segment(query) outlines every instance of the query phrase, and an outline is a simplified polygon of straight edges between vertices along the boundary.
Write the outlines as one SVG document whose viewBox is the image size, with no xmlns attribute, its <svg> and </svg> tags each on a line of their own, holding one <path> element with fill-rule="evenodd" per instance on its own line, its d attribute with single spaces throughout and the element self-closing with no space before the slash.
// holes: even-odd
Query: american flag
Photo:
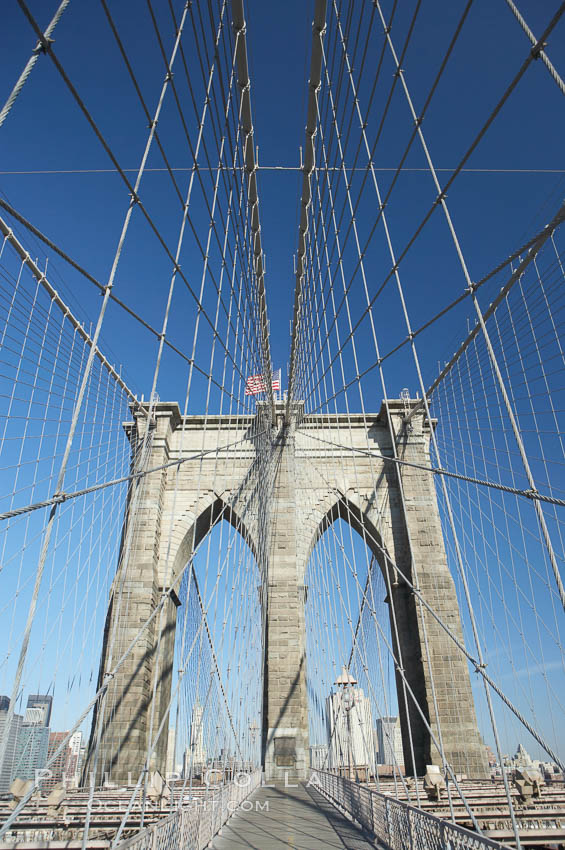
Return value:
<svg viewBox="0 0 565 850">
<path fill-rule="evenodd" d="M 247 377 L 245 391 L 245 396 L 256 395 L 265 391 L 265 384 L 263 375 L 259 374 Z M 272 391 L 280 391 L 281 383 L 281 369 L 280 369 L 272 375 Z"/>
</svg>

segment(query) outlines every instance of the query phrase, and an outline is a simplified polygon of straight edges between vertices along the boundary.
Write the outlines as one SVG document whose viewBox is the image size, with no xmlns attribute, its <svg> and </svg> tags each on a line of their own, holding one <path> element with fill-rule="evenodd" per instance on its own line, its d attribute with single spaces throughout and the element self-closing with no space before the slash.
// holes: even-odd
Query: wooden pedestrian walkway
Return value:
<svg viewBox="0 0 565 850">
<path fill-rule="evenodd" d="M 247 810 L 238 810 L 211 844 L 213 850 L 282 850 L 289 848 L 300 850 L 370 850 L 376 846 L 369 842 L 362 832 L 353 825 L 314 788 L 301 785 L 297 788 L 263 787 L 254 793 L 246 804 Z"/>
</svg>

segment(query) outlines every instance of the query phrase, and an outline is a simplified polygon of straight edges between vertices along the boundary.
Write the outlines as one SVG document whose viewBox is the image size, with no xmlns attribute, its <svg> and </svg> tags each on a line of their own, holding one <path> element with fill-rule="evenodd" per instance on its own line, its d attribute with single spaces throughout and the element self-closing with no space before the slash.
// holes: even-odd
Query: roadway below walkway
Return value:
<svg viewBox="0 0 565 850">
<path fill-rule="evenodd" d="M 301 785 L 297 788 L 263 787 L 251 795 L 245 806 L 248 810 L 238 810 L 223 828 L 222 833 L 213 840 L 211 847 L 215 850 L 282 850 L 289 848 L 304 850 L 370 850 L 376 846 L 369 842 L 361 831 L 348 820 L 319 793 L 314 788 Z"/>
</svg>

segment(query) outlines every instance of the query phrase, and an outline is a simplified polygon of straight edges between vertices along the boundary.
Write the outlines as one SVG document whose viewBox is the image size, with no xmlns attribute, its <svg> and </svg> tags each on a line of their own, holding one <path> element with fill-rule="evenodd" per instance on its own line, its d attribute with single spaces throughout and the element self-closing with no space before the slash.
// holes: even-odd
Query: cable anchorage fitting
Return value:
<svg viewBox="0 0 565 850">
<path fill-rule="evenodd" d="M 54 39 L 53 39 L 42 34 L 42 35 L 36 46 L 33 51 L 34 54 L 45 53 L 49 50 L 51 44 L 54 43 Z"/>
<path fill-rule="evenodd" d="M 531 48 L 531 54 L 534 59 L 538 59 L 543 51 L 547 45 L 547 42 L 540 41 L 535 45 Z"/>
</svg>

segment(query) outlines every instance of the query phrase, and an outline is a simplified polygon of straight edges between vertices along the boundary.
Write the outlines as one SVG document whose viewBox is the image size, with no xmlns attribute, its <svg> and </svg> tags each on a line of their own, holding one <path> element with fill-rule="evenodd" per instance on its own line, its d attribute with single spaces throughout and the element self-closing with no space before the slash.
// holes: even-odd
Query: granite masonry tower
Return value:
<svg viewBox="0 0 565 850">
<path fill-rule="evenodd" d="M 487 776 L 485 750 L 478 731 L 467 661 L 435 619 L 418 605 L 410 584 L 418 587 L 424 599 L 461 642 L 462 630 L 454 583 L 447 565 L 433 476 L 413 466 L 402 467 L 404 502 L 400 494 L 396 464 L 383 460 L 393 454 L 385 406 L 376 414 L 303 415 L 300 403 L 294 403 L 287 421 L 284 404 L 277 404 L 275 426 L 260 409 L 257 416 L 181 416 L 177 403 L 157 403 L 153 413 L 148 454 L 140 462 L 148 468 L 166 467 L 146 477 L 137 497 L 131 499 L 124 528 L 122 552 L 109 603 L 99 682 L 103 681 L 215 520 L 221 515 L 238 527 L 253 551 L 263 575 L 266 630 L 262 743 L 263 763 L 267 780 L 308 779 L 308 715 L 305 619 L 307 562 L 317 541 L 332 522 L 341 517 L 363 535 L 384 574 L 396 614 L 396 630 L 392 629 L 394 652 L 402 658 L 405 678 L 437 740 L 440 731 L 446 756 L 456 772 L 480 779 Z M 105 774 L 116 783 L 135 781 L 145 763 L 151 715 L 156 730 L 166 713 L 171 690 L 177 609 L 181 602 L 174 593 L 111 682 L 94 718 L 85 773 L 96 771 L 97 783 Z M 433 739 L 397 674 L 397 689 L 406 771 L 421 775 L 429 763 L 442 764 Z M 403 424 L 404 406 L 400 400 L 388 401 L 398 456 L 421 466 L 429 465 L 430 424 L 420 410 L 406 429 Z M 133 448 L 141 445 L 147 425 L 147 405 L 125 426 Z M 178 466 L 164 466 L 177 459 L 217 446 L 237 445 L 223 466 L 216 452 Z M 155 751 L 151 767 L 165 773 L 167 734 Z M 127 606 L 121 605 L 118 629 L 114 618 L 121 600 L 127 598 Z M 393 562 L 410 583 L 398 578 Z M 163 628 L 157 657 L 157 632 Z M 269 456 L 269 471 L 261 468 Z M 411 758 L 410 728 L 415 764 Z M 271 451 L 263 451 L 268 438 Z M 94 750 L 99 742 L 95 769 Z"/>
</svg>

